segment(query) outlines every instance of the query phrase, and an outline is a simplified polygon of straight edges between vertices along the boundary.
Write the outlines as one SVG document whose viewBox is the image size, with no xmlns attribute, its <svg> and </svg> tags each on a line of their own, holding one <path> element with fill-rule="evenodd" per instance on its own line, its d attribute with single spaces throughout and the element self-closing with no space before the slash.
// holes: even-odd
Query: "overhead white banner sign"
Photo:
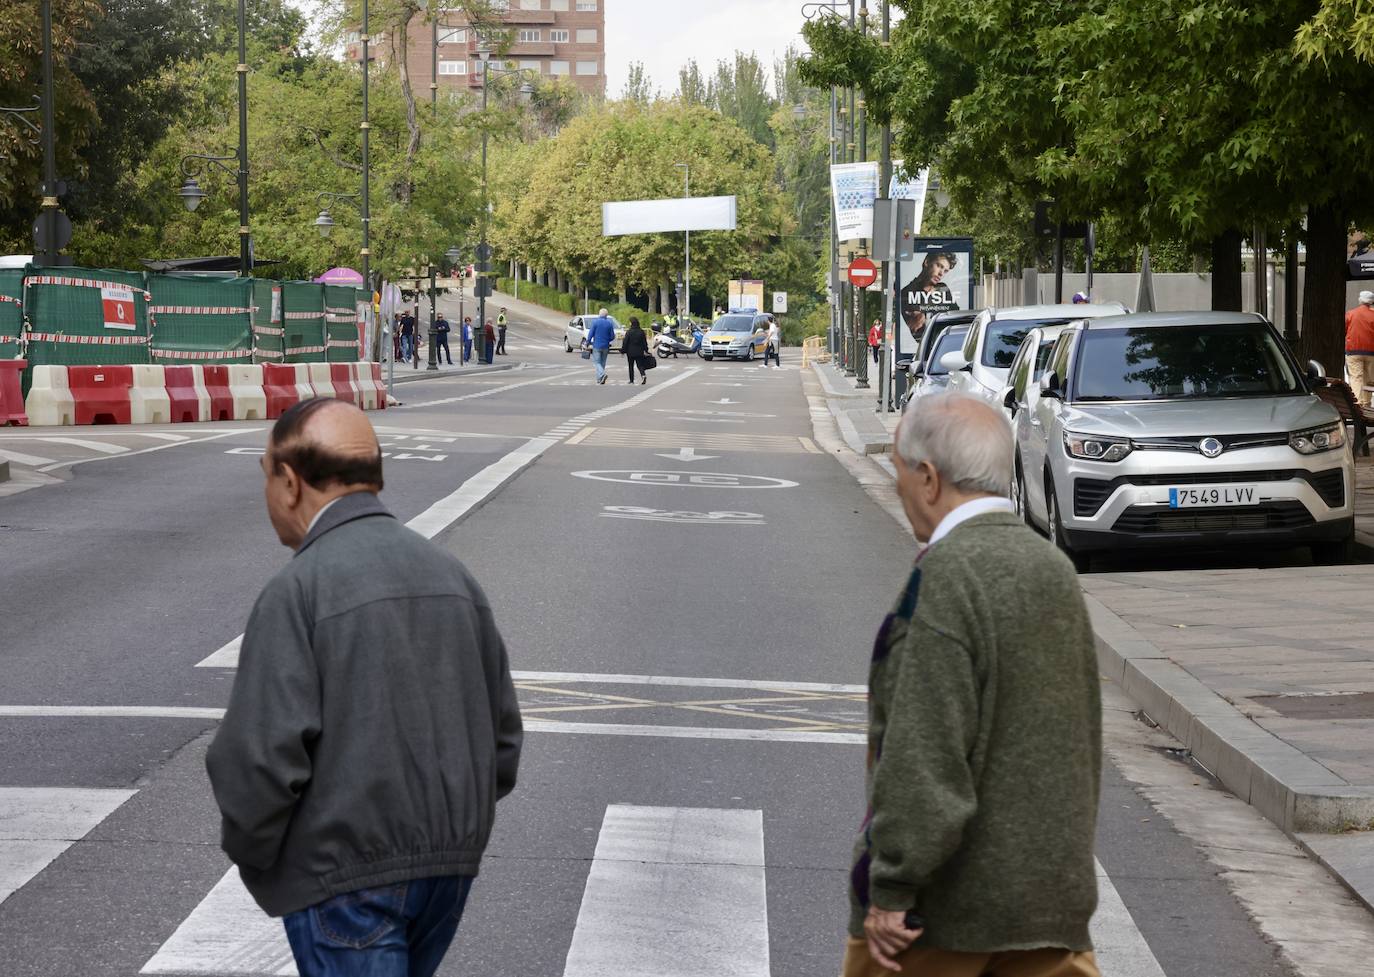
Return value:
<svg viewBox="0 0 1374 977">
<path fill-rule="evenodd" d="M 831 170 L 832 196 L 835 212 L 837 240 L 844 241 L 872 238 L 873 225 L 873 203 L 878 194 L 879 182 L 879 164 L 875 162 L 832 165 Z"/>
<path fill-rule="evenodd" d="M 737 226 L 737 197 L 733 195 L 713 197 L 689 197 L 639 201 L 609 202 L 603 204 L 603 236 L 619 236 L 637 234 L 718 230 L 735 230 Z"/>
</svg>

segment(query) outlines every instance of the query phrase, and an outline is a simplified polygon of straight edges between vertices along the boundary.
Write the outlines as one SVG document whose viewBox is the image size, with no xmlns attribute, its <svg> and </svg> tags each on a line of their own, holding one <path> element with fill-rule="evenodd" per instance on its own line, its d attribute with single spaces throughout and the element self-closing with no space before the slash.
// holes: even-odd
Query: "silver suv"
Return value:
<svg viewBox="0 0 1374 977">
<path fill-rule="evenodd" d="M 1310 363 L 1306 379 L 1267 319 L 1249 314 L 1198 312 L 1125 315 L 1072 323 L 1059 335 L 1033 398 L 1013 390 L 1005 395 L 1015 431 L 1013 501 L 1028 523 L 1042 526 L 1082 570 L 1093 552 L 1145 546 L 1230 546 L 1253 543 L 1309 546 L 1320 563 L 1347 559 L 1353 546 L 1353 459 L 1339 414 L 1312 394 L 1307 383 L 1321 377 L 1320 366 Z"/>
</svg>

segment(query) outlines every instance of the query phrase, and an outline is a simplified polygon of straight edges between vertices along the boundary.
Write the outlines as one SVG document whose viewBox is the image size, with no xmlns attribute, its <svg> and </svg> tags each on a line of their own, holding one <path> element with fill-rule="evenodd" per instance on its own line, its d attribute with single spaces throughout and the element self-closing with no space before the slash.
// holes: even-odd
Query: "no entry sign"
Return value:
<svg viewBox="0 0 1374 977">
<path fill-rule="evenodd" d="M 848 270 L 848 277 L 851 284 L 857 288 L 869 288 L 877 279 L 877 267 L 869 258 L 860 257 L 852 261 Z"/>
</svg>

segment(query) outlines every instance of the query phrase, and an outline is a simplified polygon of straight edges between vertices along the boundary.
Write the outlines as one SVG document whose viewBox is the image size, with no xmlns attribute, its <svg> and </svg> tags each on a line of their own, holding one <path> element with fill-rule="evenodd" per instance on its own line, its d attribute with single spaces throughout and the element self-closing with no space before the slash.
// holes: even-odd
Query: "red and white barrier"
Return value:
<svg viewBox="0 0 1374 977">
<path fill-rule="evenodd" d="M 316 397 L 347 400 L 367 410 L 386 409 L 387 397 L 379 364 L 367 363 L 326 364 L 204 365 L 35 366 L 27 400 L 11 409 L 6 388 L 0 388 L 0 418 L 26 415 L 29 423 L 36 426 L 149 423 L 274 419 L 295 403 Z M 0 361 L 1 368 L 20 361 Z M 17 390 L 18 370 L 13 370 L 14 384 Z"/>
<path fill-rule="evenodd" d="M 130 392 L 131 422 L 136 424 L 145 423 L 165 424 L 171 422 L 171 403 L 166 384 L 165 368 L 161 365 L 134 365 L 132 369 L 133 383 Z"/>
<path fill-rule="evenodd" d="M 170 403 L 171 420 L 175 423 L 209 420 L 211 411 L 211 401 L 204 382 L 203 369 L 198 366 L 165 366 L 166 389 Z"/>
<path fill-rule="evenodd" d="M 14 425 L 19 426 L 28 426 L 29 421 L 21 391 L 20 375 L 28 364 L 26 360 L 15 359 L 13 360 L 0 360 L 0 426 Z"/>
<path fill-rule="evenodd" d="M 31 426 L 66 426 L 75 424 L 75 402 L 68 383 L 67 367 L 61 366 L 40 365 L 33 367 L 31 387 L 25 405 Z"/>
<path fill-rule="evenodd" d="M 131 424 L 131 391 L 133 384 L 133 367 L 129 365 L 113 366 L 69 366 L 67 379 L 75 405 L 75 424 L 80 425 L 111 424 Z"/>
</svg>

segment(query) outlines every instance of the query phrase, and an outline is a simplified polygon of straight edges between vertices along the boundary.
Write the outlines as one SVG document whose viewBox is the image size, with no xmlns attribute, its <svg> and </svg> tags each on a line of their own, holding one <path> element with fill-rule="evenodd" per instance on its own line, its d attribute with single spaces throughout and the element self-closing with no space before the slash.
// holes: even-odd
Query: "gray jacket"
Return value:
<svg viewBox="0 0 1374 977">
<path fill-rule="evenodd" d="M 342 893 L 425 877 L 476 874 L 492 828 L 496 800 L 513 790 L 523 733 L 504 644 L 484 594 L 462 563 L 398 523 L 371 492 L 342 497 L 319 518 L 292 560 L 266 587 L 250 615 L 228 711 L 207 755 L 207 769 L 222 816 L 222 845 L 258 903 L 269 915 L 285 915 Z"/>
</svg>

